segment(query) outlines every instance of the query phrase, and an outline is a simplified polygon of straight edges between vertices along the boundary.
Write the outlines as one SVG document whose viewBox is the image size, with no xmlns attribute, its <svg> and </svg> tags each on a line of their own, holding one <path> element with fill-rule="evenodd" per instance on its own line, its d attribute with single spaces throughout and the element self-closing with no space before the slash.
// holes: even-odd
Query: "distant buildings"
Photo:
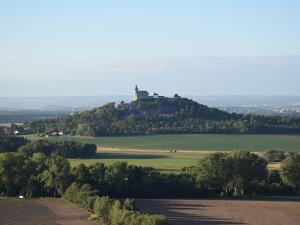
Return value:
<svg viewBox="0 0 300 225">
<path fill-rule="evenodd" d="M 137 84 L 134 90 L 134 101 L 138 100 L 151 99 L 155 99 L 164 98 L 164 96 L 160 96 L 156 93 L 153 94 L 153 96 L 150 96 L 148 91 L 143 90 L 139 90 L 137 86 Z"/>
</svg>

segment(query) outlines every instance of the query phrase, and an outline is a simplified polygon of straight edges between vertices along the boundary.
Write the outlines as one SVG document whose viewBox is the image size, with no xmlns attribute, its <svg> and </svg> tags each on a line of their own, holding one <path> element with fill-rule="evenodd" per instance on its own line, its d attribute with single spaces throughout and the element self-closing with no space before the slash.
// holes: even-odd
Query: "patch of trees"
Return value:
<svg viewBox="0 0 300 225">
<path fill-rule="evenodd" d="M 203 197 L 225 195 L 229 196 L 236 195 L 270 195 L 293 194 L 299 193 L 300 183 L 299 184 L 300 158 L 299 154 L 290 154 L 282 161 L 282 165 L 279 171 L 267 171 L 265 160 L 253 153 L 241 151 L 236 151 L 229 153 L 216 153 L 210 154 L 199 161 L 198 165 L 179 174 L 163 174 L 152 168 L 129 165 L 123 162 L 116 162 L 110 165 L 99 163 L 87 166 L 83 164 L 71 168 L 70 163 L 63 157 L 56 155 L 47 156 L 42 153 L 34 153 L 31 155 L 20 153 L 0 153 L 0 194 L 6 196 L 15 196 L 21 194 L 27 196 L 48 196 L 55 197 L 63 195 L 67 189 L 74 182 L 81 187 L 87 184 L 90 186 L 94 193 L 100 196 L 108 196 L 116 198 L 136 197 L 141 198 L 145 198 L 154 197 L 158 198 L 175 197 Z M 85 205 L 89 205 L 87 198 Z"/>
<path fill-rule="evenodd" d="M 97 147 L 93 144 L 82 144 L 78 142 L 70 141 L 56 142 L 52 142 L 45 140 L 37 140 L 39 141 L 29 143 L 18 148 L 18 152 L 31 155 L 34 153 L 40 152 L 45 154 L 47 156 L 54 154 L 67 158 L 71 158 L 90 157 L 95 155 Z"/>
<path fill-rule="evenodd" d="M 180 133 L 226 133 L 230 134 L 235 133 L 245 134 L 258 133 L 264 134 L 267 133 L 300 133 L 300 117 L 292 116 L 274 116 L 252 115 L 245 115 L 230 113 L 203 105 L 185 98 L 166 98 L 162 99 L 157 99 L 141 100 L 128 103 L 123 102 L 116 106 L 115 103 L 110 103 L 90 111 L 79 113 L 59 119 L 41 120 L 23 125 L 27 128 L 27 133 L 49 133 L 63 131 L 75 135 L 94 136 L 117 135 L 167 134 Z"/>
<path fill-rule="evenodd" d="M 14 136 L 0 135 L 0 153 L 3 152 L 16 152 L 19 147 L 28 143 L 30 142 L 25 138 L 16 136 Z"/>
<path fill-rule="evenodd" d="M 283 151 L 271 150 L 267 150 L 264 154 L 263 156 L 267 162 L 279 162 L 283 161 L 286 157 L 286 153 Z"/>
<path fill-rule="evenodd" d="M 143 224 L 144 225 L 168 225 L 167 219 L 161 215 L 155 215 L 145 214 L 135 210 L 134 200 L 128 198 L 122 201 L 116 199 L 112 199 L 108 197 L 102 197 L 96 196 L 92 189 L 90 185 L 84 185 L 80 186 L 74 183 L 65 191 L 63 197 L 67 200 L 76 204 L 82 208 L 94 212 L 97 217 L 93 217 L 93 219 L 99 219 L 103 224 L 110 225 L 128 224 L 137 225 Z"/>
<path fill-rule="evenodd" d="M 198 161 L 198 166 L 196 169 L 196 175 L 199 186 L 211 189 L 221 190 L 225 195 L 231 194 L 232 195 L 244 195 L 245 191 L 246 191 L 256 186 L 266 178 L 267 174 L 267 162 L 255 154 L 249 152 L 243 151 L 234 151 L 230 153 L 217 153 L 211 154 Z"/>
</svg>

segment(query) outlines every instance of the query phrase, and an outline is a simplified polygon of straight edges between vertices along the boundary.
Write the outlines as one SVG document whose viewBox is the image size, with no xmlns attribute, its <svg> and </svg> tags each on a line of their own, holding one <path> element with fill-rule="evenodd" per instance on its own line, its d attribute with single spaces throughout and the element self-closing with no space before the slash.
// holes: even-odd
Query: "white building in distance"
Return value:
<svg viewBox="0 0 300 225">
<path fill-rule="evenodd" d="M 147 99 L 151 99 L 164 98 L 164 96 L 160 96 L 156 93 L 153 94 L 153 96 L 150 96 L 148 91 L 143 90 L 139 90 L 137 86 L 137 84 L 134 90 L 134 101 Z"/>
</svg>

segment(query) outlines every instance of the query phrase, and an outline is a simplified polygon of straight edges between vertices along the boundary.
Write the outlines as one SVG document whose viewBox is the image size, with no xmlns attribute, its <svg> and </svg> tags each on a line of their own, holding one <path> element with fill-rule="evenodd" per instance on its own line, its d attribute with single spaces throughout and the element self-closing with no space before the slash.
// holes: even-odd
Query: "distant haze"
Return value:
<svg viewBox="0 0 300 225">
<path fill-rule="evenodd" d="M 71 111 L 81 111 L 101 106 L 107 103 L 112 102 L 120 103 L 122 101 L 129 102 L 133 100 L 133 96 L 128 95 L 120 96 L 79 96 L 57 97 L 0 97 L 0 111 L 11 110 L 32 110 L 30 109 L 52 111 L 56 110 Z M 294 106 L 300 109 L 300 96 L 183 96 L 194 100 L 202 104 L 221 108 L 231 106 L 245 106 L 250 107 L 254 106 L 259 108 L 279 106 L 286 107 L 293 107 Z"/>
<path fill-rule="evenodd" d="M 16 0 L 0 2 L 0 96 L 38 97 L 45 96 L 87 96 L 110 95 L 131 95 L 136 84 L 141 88 L 164 95 L 171 95 L 175 93 L 182 95 L 300 95 L 300 1 L 292 0 L 260 0 L 244 1 L 228 0 L 224 1 L 216 0 L 163 0 L 140 1 L 136 0 L 120 1 L 79 1 L 67 0 L 62 1 Z"/>
</svg>

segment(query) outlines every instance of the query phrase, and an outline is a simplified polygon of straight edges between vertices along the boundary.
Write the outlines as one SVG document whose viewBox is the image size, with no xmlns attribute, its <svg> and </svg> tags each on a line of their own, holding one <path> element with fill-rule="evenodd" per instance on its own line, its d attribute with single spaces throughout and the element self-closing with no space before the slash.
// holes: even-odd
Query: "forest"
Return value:
<svg viewBox="0 0 300 225">
<path fill-rule="evenodd" d="M 206 133 L 219 134 L 271 134 L 300 133 L 300 117 L 294 116 L 282 116 L 246 115 L 230 113 L 214 108 L 207 107 L 189 99 L 183 98 L 166 98 L 162 99 L 156 99 L 140 100 L 129 103 L 121 102 L 118 106 L 114 103 L 110 103 L 92 110 L 71 115 L 58 119 L 41 120 L 27 123 L 17 129 L 26 134 L 38 133 L 47 134 L 62 131 L 67 134 L 89 136 L 137 135 L 154 134 Z"/>
<path fill-rule="evenodd" d="M 22 153 L 26 155 L 31 155 L 38 152 L 45 154 L 47 156 L 54 155 L 58 155 L 67 158 L 80 158 L 94 156 L 96 152 L 97 147 L 93 144 L 82 144 L 78 142 L 70 141 L 56 142 L 45 140 L 39 140 L 34 142 L 30 142 L 30 141 L 23 137 L 17 136 L 12 136 L 0 135 L 0 152 L 17 152 Z"/>
<path fill-rule="evenodd" d="M 300 182 L 300 155 L 295 153 L 288 154 L 282 162 L 279 170 L 268 170 L 266 160 L 256 154 L 245 151 L 234 151 L 227 153 L 211 153 L 199 160 L 197 165 L 189 168 L 184 168 L 180 174 L 171 174 L 161 173 L 157 170 L 152 168 L 133 165 L 129 165 L 125 162 L 116 162 L 110 165 L 106 165 L 102 163 L 96 163 L 88 166 L 81 164 L 71 168 L 69 161 L 63 157 L 56 154 L 48 156 L 40 152 L 29 154 L 25 154 L 21 152 L 11 153 L 13 152 L 0 153 L 0 190 L 1 196 L 15 196 L 20 194 L 30 197 L 57 197 L 62 196 L 70 185 L 75 182 L 78 186 L 87 185 L 99 196 L 107 196 L 115 198 L 124 198 L 128 197 L 143 198 L 196 197 L 236 196 L 253 195 L 292 195 L 299 194 Z"/>
</svg>

